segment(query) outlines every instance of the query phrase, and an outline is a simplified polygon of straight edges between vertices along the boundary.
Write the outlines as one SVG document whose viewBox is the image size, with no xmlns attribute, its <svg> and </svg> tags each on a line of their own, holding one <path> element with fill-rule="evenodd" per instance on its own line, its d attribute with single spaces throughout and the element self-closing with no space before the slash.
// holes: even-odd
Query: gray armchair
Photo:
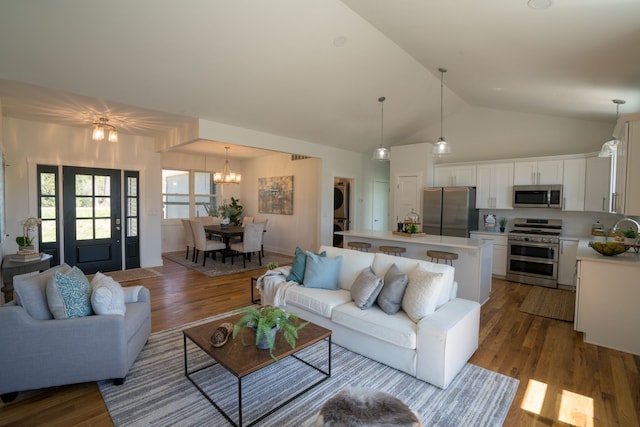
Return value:
<svg viewBox="0 0 640 427">
<path fill-rule="evenodd" d="M 15 284 L 18 299 L 0 308 L 0 364 L 2 371 L 0 382 L 0 394 L 5 402 L 15 399 L 17 392 L 54 386 L 84 382 L 111 379 L 117 384 L 121 384 L 147 340 L 151 331 L 150 294 L 147 288 L 142 287 L 137 294 L 137 301 L 126 303 L 126 315 L 96 315 L 58 320 L 53 319 L 46 306 L 46 283 L 56 270 L 64 269 L 64 265 L 53 268 Z"/>
</svg>

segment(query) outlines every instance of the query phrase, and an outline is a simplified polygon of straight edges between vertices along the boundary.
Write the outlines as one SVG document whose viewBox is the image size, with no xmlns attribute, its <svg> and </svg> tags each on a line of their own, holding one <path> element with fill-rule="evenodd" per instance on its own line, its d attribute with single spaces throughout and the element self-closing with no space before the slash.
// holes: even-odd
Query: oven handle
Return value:
<svg viewBox="0 0 640 427">
<path fill-rule="evenodd" d="M 554 243 L 534 242 L 517 240 L 513 240 L 509 239 L 508 242 L 509 245 L 514 245 L 512 244 L 523 246 L 528 246 L 548 248 L 559 248 L 559 243 Z"/>
</svg>

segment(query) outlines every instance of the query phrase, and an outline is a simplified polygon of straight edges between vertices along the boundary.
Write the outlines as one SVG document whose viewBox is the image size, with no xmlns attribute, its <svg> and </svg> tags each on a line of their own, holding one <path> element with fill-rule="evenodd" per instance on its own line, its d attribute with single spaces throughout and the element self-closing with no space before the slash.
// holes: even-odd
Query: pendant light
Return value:
<svg viewBox="0 0 640 427">
<path fill-rule="evenodd" d="M 104 117 L 100 117 L 98 121 L 93 123 L 94 129 L 93 128 L 92 139 L 98 141 L 103 140 L 108 132 L 108 142 L 118 142 L 118 136 L 117 129 L 112 125 L 108 124 L 109 119 Z"/>
<path fill-rule="evenodd" d="M 225 149 L 226 151 L 224 167 L 222 172 L 218 172 L 214 173 L 214 183 L 219 184 L 239 184 L 241 180 L 241 174 L 231 172 L 231 171 L 228 159 L 228 151 L 230 147 L 226 146 Z"/>
<path fill-rule="evenodd" d="M 617 146 L 620 141 L 614 137 L 610 140 L 603 144 L 601 150 L 598 155 L 598 157 L 612 157 L 617 150 Z M 619 106 L 625 104 L 626 102 L 625 100 L 615 99 L 611 101 L 616 105 L 616 122 L 618 121 L 619 115 Z"/>
<path fill-rule="evenodd" d="M 384 112 L 384 108 L 383 104 L 386 99 L 383 95 L 383 97 L 378 98 L 378 102 L 380 102 L 381 108 L 381 117 L 380 140 L 380 147 L 375 150 L 372 157 L 372 160 L 385 161 L 390 161 L 390 153 L 388 149 L 383 146 L 383 126 Z"/>
<path fill-rule="evenodd" d="M 448 71 L 443 68 L 439 68 L 441 75 L 441 96 L 440 103 L 441 121 L 440 119 L 441 129 L 440 136 L 437 143 L 434 145 L 433 152 L 436 156 L 446 155 L 451 153 L 451 148 L 449 143 L 444 139 L 443 132 L 443 79 L 444 73 Z"/>
</svg>

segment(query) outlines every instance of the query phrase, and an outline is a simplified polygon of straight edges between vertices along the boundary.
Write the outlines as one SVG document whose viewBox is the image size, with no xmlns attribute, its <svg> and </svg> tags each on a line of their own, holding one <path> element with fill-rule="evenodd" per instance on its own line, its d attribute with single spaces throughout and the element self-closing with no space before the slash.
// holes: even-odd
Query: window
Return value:
<svg viewBox="0 0 640 427">
<path fill-rule="evenodd" d="M 216 191 L 217 187 L 213 182 L 211 173 L 185 170 L 177 170 L 163 169 L 162 173 L 163 203 L 163 219 L 188 218 L 194 216 L 208 216 L 211 208 L 217 207 Z"/>
<path fill-rule="evenodd" d="M 38 195 L 38 216 L 41 220 L 41 224 L 38 230 L 39 234 L 39 250 L 53 256 L 51 265 L 59 265 L 59 241 L 58 237 L 59 221 L 58 176 L 58 167 L 50 165 L 37 165 Z"/>
</svg>

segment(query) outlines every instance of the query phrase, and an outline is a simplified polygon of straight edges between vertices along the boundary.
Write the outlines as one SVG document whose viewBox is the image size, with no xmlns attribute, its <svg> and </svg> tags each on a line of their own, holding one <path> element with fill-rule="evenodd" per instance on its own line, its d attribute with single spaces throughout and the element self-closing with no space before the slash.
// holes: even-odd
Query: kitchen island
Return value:
<svg viewBox="0 0 640 427">
<path fill-rule="evenodd" d="M 638 309 L 640 301 L 640 255 L 631 249 L 622 254 L 614 256 L 604 256 L 589 248 L 586 241 L 581 241 L 577 255 L 577 277 L 575 323 L 574 329 L 583 333 L 585 342 L 640 355 L 640 335 L 637 328 L 640 323 L 640 313 Z"/>
<path fill-rule="evenodd" d="M 458 284 L 458 297 L 475 301 L 482 304 L 488 300 L 491 288 L 493 242 L 479 239 L 432 235 L 427 235 L 416 237 L 395 234 L 391 231 L 349 230 L 335 233 L 344 236 L 344 245 L 352 241 L 360 241 L 370 243 L 373 251 L 379 252 L 379 246 L 400 246 L 406 248 L 405 256 L 414 259 L 431 260 L 426 254 L 426 250 L 434 250 L 458 253 L 458 259 L 452 262 L 455 269 L 454 277 Z"/>
</svg>

